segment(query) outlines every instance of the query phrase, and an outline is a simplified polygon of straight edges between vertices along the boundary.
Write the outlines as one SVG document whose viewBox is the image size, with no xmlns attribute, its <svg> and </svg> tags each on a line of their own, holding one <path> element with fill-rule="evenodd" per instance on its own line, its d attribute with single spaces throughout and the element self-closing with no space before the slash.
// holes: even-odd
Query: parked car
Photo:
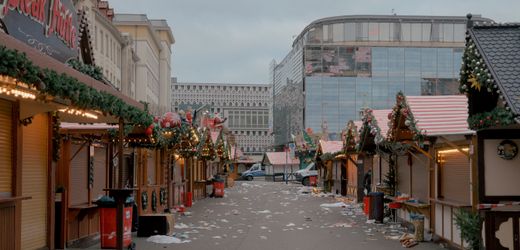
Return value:
<svg viewBox="0 0 520 250">
<path fill-rule="evenodd" d="M 260 163 L 255 163 L 257 164 L 252 165 L 250 169 L 242 173 L 242 179 L 245 179 L 250 181 L 254 179 L 254 177 L 263 176 L 265 176 L 265 166 Z"/>
<path fill-rule="evenodd" d="M 315 164 L 316 163 L 312 162 L 305 167 L 305 168 L 298 170 L 295 172 L 295 176 L 297 181 L 301 181 L 303 185 L 308 186 L 309 184 L 309 177 L 312 176 L 318 176 L 318 172 L 316 169 Z"/>
</svg>

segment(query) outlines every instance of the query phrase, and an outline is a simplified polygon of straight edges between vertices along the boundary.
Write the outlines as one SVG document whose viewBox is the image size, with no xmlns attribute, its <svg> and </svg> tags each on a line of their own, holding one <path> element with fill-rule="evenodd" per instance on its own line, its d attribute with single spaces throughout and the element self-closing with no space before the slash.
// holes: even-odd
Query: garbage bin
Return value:
<svg viewBox="0 0 520 250">
<path fill-rule="evenodd" d="M 312 186 L 316 186 L 317 184 L 317 180 L 316 176 L 310 176 L 309 179 L 309 185 Z"/>
<path fill-rule="evenodd" d="M 369 215 L 370 207 L 370 198 L 369 196 L 365 196 L 363 199 L 364 209 L 364 213 L 367 217 Z"/>
<path fill-rule="evenodd" d="M 185 206 L 188 207 L 192 207 L 193 200 L 192 193 L 193 192 L 187 192 L 186 195 L 186 201 Z"/>
<path fill-rule="evenodd" d="M 369 219 L 374 219 L 376 222 L 381 223 L 383 222 L 384 214 L 384 193 L 380 192 L 372 192 L 368 194 L 370 199 L 369 204 Z"/>
<path fill-rule="evenodd" d="M 415 229 L 415 233 L 414 231 L 416 241 L 424 241 L 424 215 L 412 214 L 410 216 Z"/>
<path fill-rule="evenodd" d="M 116 248 L 117 241 L 116 232 L 117 231 L 116 218 L 117 214 L 115 201 L 112 197 L 104 196 L 97 200 L 96 203 L 100 209 L 100 226 L 101 244 L 101 248 L 106 249 L 111 249 Z M 123 241 L 123 247 L 130 247 L 132 244 L 132 237 L 131 233 L 132 225 L 132 205 L 134 202 L 133 197 L 130 197 L 126 200 L 123 215 L 124 219 L 123 222 L 124 226 Z"/>
<path fill-rule="evenodd" d="M 223 181 L 214 181 L 213 184 L 213 191 L 214 197 L 224 197 L 224 192 L 225 182 Z"/>
</svg>

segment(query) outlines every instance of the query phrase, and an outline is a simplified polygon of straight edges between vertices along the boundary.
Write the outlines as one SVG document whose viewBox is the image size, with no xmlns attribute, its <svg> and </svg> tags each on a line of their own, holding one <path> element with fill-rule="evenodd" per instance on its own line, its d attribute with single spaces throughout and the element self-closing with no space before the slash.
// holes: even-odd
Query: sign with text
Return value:
<svg viewBox="0 0 520 250">
<path fill-rule="evenodd" d="M 0 0 L 0 17 L 6 29 L 8 34 L 44 53 L 62 62 L 65 62 L 78 56 L 78 38 L 79 34 L 78 25 L 77 14 L 71 0 Z"/>
</svg>

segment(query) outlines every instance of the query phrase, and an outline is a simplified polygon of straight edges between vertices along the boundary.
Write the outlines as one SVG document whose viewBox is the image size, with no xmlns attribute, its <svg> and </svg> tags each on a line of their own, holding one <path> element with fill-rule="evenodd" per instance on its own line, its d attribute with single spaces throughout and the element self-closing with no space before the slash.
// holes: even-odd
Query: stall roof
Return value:
<svg viewBox="0 0 520 250">
<path fill-rule="evenodd" d="M 322 153 L 323 154 L 328 153 L 333 154 L 342 151 L 343 147 L 343 142 L 341 141 L 328 141 L 320 140 L 319 142 Z"/>
<path fill-rule="evenodd" d="M 468 106 L 467 97 L 464 95 L 446 95 L 442 96 L 407 96 L 406 99 L 411 110 L 417 122 L 418 129 L 425 130 L 427 135 L 438 135 L 461 134 L 472 134 L 475 132 L 468 128 L 467 117 L 468 119 Z"/>
<path fill-rule="evenodd" d="M 388 123 L 389 122 L 388 115 L 392 111 L 389 109 L 385 109 L 381 110 L 373 110 L 373 112 L 372 113 L 375 118 L 377 122 L 377 124 L 381 131 L 381 135 L 385 138 L 387 137 L 388 131 L 389 130 Z M 363 127 L 362 126 L 362 124 L 361 124 L 359 128 Z"/>
<path fill-rule="evenodd" d="M 514 114 L 520 115 L 520 85 L 518 81 L 518 75 L 520 72 L 520 23 L 512 23 L 510 24 L 498 24 L 476 25 L 468 30 L 469 33 L 486 64 L 489 67 L 490 73 L 496 81 L 497 86 Z"/>
<path fill-rule="evenodd" d="M 214 144 L 216 144 L 216 143 L 218 139 L 218 137 L 220 133 L 220 131 L 211 131 L 211 139 Z"/>
<path fill-rule="evenodd" d="M 298 158 L 293 159 L 285 152 L 266 152 L 263 161 L 264 164 L 277 165 L 299 165 L 300 162 Z"/>
<path fill-rule="evenodd" d="M 76 123 L 72 123 L 62 122 L 60 123 L 60 127 L 61 129 L 74 130 L 102 130 L 113 129 L 117 129 L 120 128 L 116 125 L 112 125 L 104 123 L 84 124 Z"/>
<path fill-rule="evenodd" d="M 237 157 L 240 158 L 244 156 L 243 152 L 238 148 L 234 146 L 231 146 L 231 154 L 230 158 L 233 159 L 234 159 Z M 236 154 L 236 157 L 235 156 Z"/>
</svg>

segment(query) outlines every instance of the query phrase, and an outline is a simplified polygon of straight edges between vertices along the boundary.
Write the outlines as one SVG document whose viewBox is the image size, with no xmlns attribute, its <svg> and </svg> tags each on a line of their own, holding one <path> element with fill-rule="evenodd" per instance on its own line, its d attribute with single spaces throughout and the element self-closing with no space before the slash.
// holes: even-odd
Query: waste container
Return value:
<svg viewBox="0 0 520 250">
<path fill-rule="evenodd" d="M 367 217 L 369 215 L 370 207 L 370 198 L 369 196 L 365 196 L 363 199 L 364 209 L 364 213 Z"/>
<path fill-rule="evenodd" d="M 112 197 L 104 196 L 97 200 L 96 203 L 100 209 L 100 226 L 101 244 L 101 248 L 106 249 L 106 248 L 111 249 L 116 248 L 117 241 L 116 232 L 117 231 L 116 218 L 117 214 L 115 201 Z M 131 231 L 132 227 L 132 206 L 134 202 L 133 197 L 129 197 L 125 202 L 125 205 L 123 213 L 124 220 L 123 221 L 124 228 L 123 239 L 123 245 L 125 248 L 132 246 L 132 235 Z"/>
<path fill-rule="evenodd" d="M 382 223 L 384 218 L 384 193 L 380 192 L 372 192 L 368 194 L 370 199 L 369 204 L 369 219 L 372 219 L 379 223 Z"/>
<path fill-rule="evenodd" d="M 310 176 L 309 179 L 309 185 L 312 186 L 316 186 L 317 184 L 317 180 L 316 176 Z"/>
<path fill-rule="evenodd" d="M 192 193 L 193 192 L 187 192 L 186 195 L 186 201 L 185 206 L 188 207 L 192 207 L 193 200 Z"/>
<path fill-rule="evenodd" d="M 224 197 L 224 192 L 225 182 L 223 181 L 214 181 L 213 184 L 213 191 L 214 197 Z"/>
<path fill-rule="evenodd" d="M 415 229 L 415 233 L 414 231 L 416 241 L 424 241 L 424 215 L 412 214 L 410 216 Z"/>
</svg>

